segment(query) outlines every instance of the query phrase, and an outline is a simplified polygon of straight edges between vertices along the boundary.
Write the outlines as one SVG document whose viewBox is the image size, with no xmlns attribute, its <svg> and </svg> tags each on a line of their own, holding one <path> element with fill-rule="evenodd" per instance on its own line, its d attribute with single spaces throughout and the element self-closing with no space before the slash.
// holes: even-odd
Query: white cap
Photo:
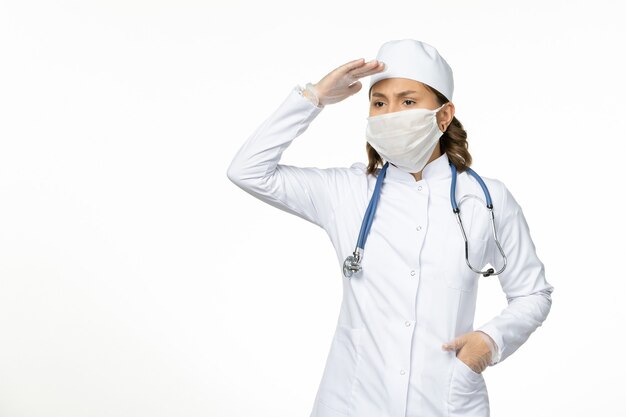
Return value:
<svg viewBox="0 0 626 417">
<path fill-rule="evenodd" d="M 387 41 L 379 49 L 376 59 L 385 63 L 385 70 L 371 75 L 368 96 L 373 85 L 380 80 L 388 78 L 406 78 L 421 82 L 439 91 L 451 102 L 454 86 L 452 69 L 434 47 L 426 43 L 411 39 Z"/>
</svg>

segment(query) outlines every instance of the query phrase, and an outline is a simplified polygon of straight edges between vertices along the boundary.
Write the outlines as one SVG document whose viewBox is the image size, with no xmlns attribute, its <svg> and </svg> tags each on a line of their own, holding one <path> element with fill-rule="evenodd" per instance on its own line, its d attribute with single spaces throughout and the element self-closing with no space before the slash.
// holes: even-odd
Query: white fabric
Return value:
<svg viewBox="0 0 626 417">
<path fill-rule="evenodd" d="M 418 81 L 433 87 L 443 94 L 448 100 L 452 101 L 454 86 L 452 69 L 447 62 L 431 44 L 412 39 L 386 41 L 379 49 L 376 59 L 385 63 L 385 70 L 370 76 L 369 90 L 378 81 L 388 78 L 406 78 Z"/>
<path fill-rule="evenodd" d="M 410 174 L 392 165 L 388 167 L 374 221 L 363 252 L 362 271 L 350 278 L 342 275 L 342 262 L 354 249 L 365 210 L 373 191 L 376 178 L 365 174 L 365 164 L 357 161 L 349 167 L 326 168 L 298 167 L 279 163 L 283 151 L 301 134 L 322 110 L 300 95 L 296 86 L 282 103 L 243 144 L 228 167 L 227 178 L 256 198 L 317 225 L 326 231 L 337 253 L 336 279 L 342 280 L 343 300 L 323 375 L 312 406 L 311 417 L 420 417 L 489 416 L 489 398 L 483 375 L 475 372 L 451 352 L 442 350 L 441 344 L 473 329 L 478 278 L 465 264 L 463 239 L 452 211 L 449 198 L 451 172 L 445 154 L 426 165 L 419 182 Z M 545 280 L 543 263 L 538 259 L 522 210 L 503 183 L 495 179 L 483 177 L 491 192 L 501 243 L 508 256 L 508 268 L 498 278 L 509 304 L 501 313 L 478 328 L 491 336 L 498 346 L 501 361 L 514 353 L 543 322 L 550 311 L 552 286 Z M 475 265 L 500 265 L 500 259 L 492 239 L 486 210 L 469 199 L 460 207 L 470 244 L 470 256 Z M 457 197 L 471 193 L 484 197 L 480 187 L 466 172 L 458 175 Z M 280 254 L 268 251 L 268 255 L 280 260 Z"/>
<path fill-rule="evenodd" d="M 370 144 L 384 160 L 409 173 L 416 173 L 422 170 L 427 163 L 444 132 L 439 129 L 436 117 L 437 113 L 445 104 L 434 110 L 422 108 L 411 109 L 367 117 L 367 123 L 365 137 Z"/>
</svg>

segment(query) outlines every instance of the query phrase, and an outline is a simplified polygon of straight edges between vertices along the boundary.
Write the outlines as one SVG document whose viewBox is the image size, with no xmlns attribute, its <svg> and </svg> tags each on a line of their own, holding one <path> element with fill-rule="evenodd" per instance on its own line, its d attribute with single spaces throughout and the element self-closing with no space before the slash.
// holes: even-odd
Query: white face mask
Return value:
<svg viewBox="0 0 626 417">
<path fill-rule="evenodd" d="M 366 137 L 371 146 L 375 149 L 382 158 L 401 169 L 410 173 L 420 172 L 428 162 L 443 132 L 439 129 L 436 118 L 436 114 L 445 104 L 434 110 L 420 108 L 400 111 L 367 117 Z"/>
</svg>

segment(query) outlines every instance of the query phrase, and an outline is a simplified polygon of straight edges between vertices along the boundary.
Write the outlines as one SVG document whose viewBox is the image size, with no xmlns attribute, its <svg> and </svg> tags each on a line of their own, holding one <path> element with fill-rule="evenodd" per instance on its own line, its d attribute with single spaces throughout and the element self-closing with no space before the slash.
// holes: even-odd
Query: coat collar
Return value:
<svg viewBox="0 0 626 417">
<path fill-rule="evenodd" d="M 422 179 L 425 180 L 445 179 L 451 177 L 451 171 L 447 154 L 445 152 L 440 156 L 429 163 L 422 169 Z M 396 181 L 414 183 L 418 182 L 412 174 L 397 167 L 390 162 L 386 174 L 386 178 Z"/>
</svg>

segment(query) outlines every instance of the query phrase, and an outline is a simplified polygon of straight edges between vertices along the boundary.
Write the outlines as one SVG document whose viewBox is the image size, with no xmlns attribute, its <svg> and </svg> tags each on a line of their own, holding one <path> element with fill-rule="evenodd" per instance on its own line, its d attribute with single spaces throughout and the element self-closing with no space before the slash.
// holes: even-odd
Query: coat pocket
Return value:
<svg viewBox="0 0 626 417">
<path fill-rule="evenodd" d="M 475 381 L 481 379 L 482 375 L 481 373 L 476 372 L 464 362 L 457 356 L 454 357 L 455 365 L 458 369 L 459 367 L 458 371 L 464 374 L 466 378 L 472 381 Z"/>
<path fill-rule="evenodd" d="M 473 370 L 461 360 L 456 355 L 453 359 L 452 372 L 449 389 L 448 404 L 449 417 L 471 416 L 476 417 L 489 417 L 490 411 L 488 394 L 485 382 L 482 374 L 478 373 Z"/>
<path fill-rule="evenodd" d="M 466 262 L 465 251 L 465 244 L 463 238 L 449 240 L 447 243 L 447 250 L 445 262 L 445 267 L 446 283 L 448 287 L 468 292 L 474 290 L 480 275 L 470 269 Z M 473 268 L 480 270 L 483 269 L 486 252 L 488 243 L 488 239 L 480 238 L 468 238 L 468 259 Z"/>
<path fill-rule="evenodd" d="M 365 329 L 359 328 L 353 328 L 339 324 L 336 329 L 324 370 L 321 383 L 319 388 L 318 399 L 323 405 L 339 413 L 347 415 L 351 404 L 351 394 L 357 368 L 361 354 L 360 350 L 362 334 Z"/>
</svg>

